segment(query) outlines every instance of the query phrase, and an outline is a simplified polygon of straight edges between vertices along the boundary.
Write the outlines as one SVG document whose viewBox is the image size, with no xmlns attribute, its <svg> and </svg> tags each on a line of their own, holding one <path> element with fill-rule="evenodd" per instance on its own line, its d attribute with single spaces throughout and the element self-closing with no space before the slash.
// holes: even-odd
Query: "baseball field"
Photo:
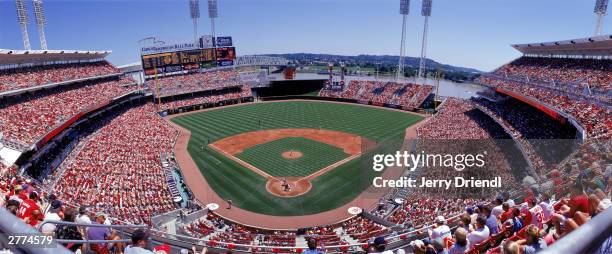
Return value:
<svg viewBox="0 0 612 254">
<path fill-rule="evenodd" d="M 364 163 L 372 157 L 367 155 L 376 150 L 378 146 L 391 140 L 403 140 L 406 128 L 420 121 L 421 116 L 393 110 L 358 105 L 309 101 L 287 101 L 282 102 L 246 104 L 186 114 L 173 118 L 173 122 L 192 132 L 188 145 L 188 152 L 212 189 L 222 198 L 232 200 L 234 205 L 246 210 L 267 215 L 290 216 L 315 214 L 339 207 L 354 199 L 370 185 L 370 179 L 378 174 Z"/>
</svg>

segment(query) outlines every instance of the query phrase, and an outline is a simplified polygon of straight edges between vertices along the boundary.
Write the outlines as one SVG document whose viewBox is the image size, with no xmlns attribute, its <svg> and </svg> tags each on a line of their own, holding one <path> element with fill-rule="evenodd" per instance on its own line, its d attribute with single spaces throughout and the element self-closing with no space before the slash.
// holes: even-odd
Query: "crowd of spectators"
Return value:
<svg viewBox="0 0 612 254">
<path fill-rule="evenodd" d="M 154 92 L 158 96 L 165 96 L 216 89 L 229 87 L 240 86 L 244 85 L 238 72 L 234 70 L 219 70 L 217 71 L 199 72 L 182 75 L 169 76 L 156 79 L 147 80 L 146 84 L 150 90 Z"/>
<path fill-rule="evenodd" d="M 491 134 L 490 130 L 482 126 L 473 115 L 472 113 L 478 110 L 476 108 L 471 102 L 465 100 L 454 98 L 449 98 L 438 108 L 439 112 L 435 116 L 431 118 L 424 124 L 418 128 L 418 137 L 426 139 L 441 139 L 445 140 L 462 139 L 491 139 L 495 136 Z"/>
<path fill-rule="evenodd" d="M 478 82 L 494 87 L 516 92 L 528 96 L 545 103 L 553 107 L 563 111 L 572 116 L 586 129 L 589 138 L 612 138 L 612 112 L 606 106 L 600 105 L 592 101 L 575 99 L 562 92 L 542 88 L 530 85 L 526 83 L 501 79 L 492 77 L 483 77 L 478 78 Z"/>
<path fill-rule="evenodd" d="M 501 176 L 507 188 L 516 188 L 516 181 L 507 160 L 491 141 L 498 137 L 492 129 L 491 121 L 484 121 L 482 116 L 474 113 L 478 111 L 474 105 L 469 101 L 449 97 L 441 106 L 438 113 L 417 129 L 419 139 L 423 141 L 417 145 L 419 151 L 423 150 L 431 154 L 453 154 L 459 151 L 465 152 L 466 147 L 474 145 L 488 151 L 485 168 L 470 168 L 468 175 L 463 172 L 458 172 L 441 167 L 429 167 L 425 169 L 418 169 L 421 177 L 436 179 L 448 179 L 458 176 L 473 176 L 477 175 L 482 179 L 489 179 L 494 176 Z M 469 207 L 481 201 L 475 197 L 475 193 L 468 193 L 470 198 L 462 198 L 440 197 L 441 193 L 431 193 L 419 190 L 420 191 L 411 191 L 404 198 L 403 203 L 388 216 L 386 220 L 402 225 L 408 229 L 421 228 L 431 223 L 436 217 L 441 216 L 447 218 L 456 216 Z"/>
<path fill-rule="evenodd" d="M 14 69 L 0 70 L 0 92 L 26 88 L 47 84 L 105 75 L 119 73 L 119 70 L 109 63 L 105 61 L 99 61 L 101 62 L 66 64 L 59 64 L 18 68 Z"/>
<path fill-rule="evenodd" d="M 588 59 L 566 58 L 525 57 L 522 57 L 508 64 L 503 66 L 496 71 L 496 73 L 509 76 L 516 76 L 523 77 L 538 82 L 554 83 L 557 85 L 572 85 L 582 88 L 588 85 L 592 88 L 604 91 L 609 91 L 612 87 L 612 60 L 608 59 Z"/>
<path fill-rule="evenodd" d="M 66 225 L 59 225 L 54 222 L 80 223 L 86 225 L 103 225 L 107 226 L 115 224 L 107 214 L 95 210 L 88 206 L 77 206 L 65 202 L 54 194 L 45 192 L 43 188 L 29 178 L 18 175 L 16 169 L 12 168 L 0 175 L 0 205 L 16 217 L 45 235 L 53 236 L 57 239 L 74 240 L 117 240 L 121 239 L 120 233 L 108 227 L 97 227 Z M 94 253 L 98 254 L 123 253 L 126 246 L 121 242 L 113 243 L 94 243 L 90 244 L 74 243 L 63 243 L 62 245 L 72 252 L 79 253 Z M 132 253 L 128 249 L 135 246 L 128 246 L 124 253 Z"/>
<path fill-rule="evenodd" d="M 111 101 L 114 98 L 132 91 L 134 88 L 125 85 L 135 82 L 130 78 L 122 78 L 118 80 L 94 81 L 89 81 L 82 85 L 75 87 L 64 87 L 45 92 L 39 92 L 29 95 L 24 95 L 20 98 L 8 100 L 0 104 L 0 133 L 2 133 L 3 139 L 20 142 L 26 144 L 31 144 L 48 132 L 54 127 L 80 112 L 97 105 Z"/>
<path fill-rule="evenodd" d="M 403 83 L 376 81 L 365 81 L 351 80 L 344 91 L 336 90 L 322 89 L 319 95 L 323 97 L 329 97 L 361 100 L 370 101 L 374 103 L 385 103 L 403 106 L 406 108 L 418 108 L 425 100 L 433 90 L 433 87 L 428 85 L 420 85 L 409 83 L 405 84 Z"/>
<path fill-rule="evenodd" d="M 212 241 L 216 243 L 233 243 L 258 246 L 296 247 L 296 239 L 301 236 L 294 231 L 276 231 L 266 230 L 244 226 L 222 219 L 212 212 L 208 212 L 207 216 L 181 226 L 180 231 L 194 237 Z M 349 237 L 359 242 L 365 242 L 376 237 L 389 234 L 390 230 L 370 220 L 360 216 L 358 216 L 338 224 L 321 226 L 305 229 L 302 235 L 306 241 L 313 239 L 319 244 L 323 246 L 335 246 L 349 243 L 343 237 Z"/>
<path fill-rule="evenodd" d="M 221 94 L 205 95 L 194 97 L 196 98 L 174 100 L 174 101 L 163 102 L 162 104 L 164 109 L 174 109 L 182 107 L 196 105 L 212 103 L 217 103 L 223 101 L 234 99 L 238 99 L 243 98 L 252 97 L 252 93 L 250 88 L 245 86 L 240 87 L 240 91 L 223 93 Z"/>
<path fill-rule="evenodd" d="M 155 113 L 155 108 L 151 103 L 146 105 L 133 108 L 106 123 L 95 133 L 83 140 L 82 148 L 73 150 L 73 154 L 59 166 L 66 169 L 55 172 L 64 172 L 55 187 L 55 192 L 66 202 L 94 207 L 99 211 L 104 211 L 127 223 L 139 224 L 150 223 L 150 217 L 177 208 L 169 191 L 162 167 L 161 154 L 170 152 L 178 133 Z"/>
<path fill-rule="evenodd" d="M 549 167 L 553 167 L 569 155 L 574 145 L 572 141 L 575 137 L 575 130 L 566 124 L 563 124 L 551 118 L 543 112 L 528 105 L 510 98 L 504 101 L 492 102 L 482 98 L 473 100 L 483 112 L 494 118 L 508 130 L 510 131 L 514 139 L 521 145 L 523 150 L 537 172 L 541 172 Z"/>
<path fill-rule="evenodd" d="M 344 232 L 354 239 L 358 240 L 360 242 L 364 242 L 370 239 L 390 233 L 389 229 L 383 226 L 378 224 L 373 221 L 360 216 L 358 216 L 346 221 L 341 224 Z"/>
<path fill-rule="evenodd" d="M 405 198 L 403 204 L 392 214 L 387 219 L 388 221 L 402 225 L 407 229 L 418 229 L 428 225 L 438 216 L 449 218 L 461 213 L 468 207 L 475 205 L 476 200 L 470 199 L 448 199 L 423 195 L 419 195 L 418 193 L 414 193 Z"/>
</svg>

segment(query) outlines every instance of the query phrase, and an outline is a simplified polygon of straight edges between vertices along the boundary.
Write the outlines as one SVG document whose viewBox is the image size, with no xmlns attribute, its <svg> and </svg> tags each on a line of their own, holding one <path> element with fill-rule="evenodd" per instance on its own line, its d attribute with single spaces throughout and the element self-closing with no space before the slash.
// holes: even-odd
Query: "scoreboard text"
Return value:
<svg viewBox="0 0 612 254">
<path fill-rule="evenodd" d="M 200 49 L 161 53 L 145 55 L 142 56 L 142 65 L 146 75 L 152 75 L 156 68 L 158 73 L 167 72 L 178 71 L 210 66 L 216 61 L 216 51 L 212 47 L 207 49 Z"/>
</svg>

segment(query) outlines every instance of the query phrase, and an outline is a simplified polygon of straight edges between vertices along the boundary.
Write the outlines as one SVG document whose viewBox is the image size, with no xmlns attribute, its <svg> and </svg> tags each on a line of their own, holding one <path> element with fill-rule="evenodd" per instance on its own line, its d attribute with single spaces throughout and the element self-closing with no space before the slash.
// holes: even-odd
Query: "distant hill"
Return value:
<svg viewBox="0 0 612 254">
<path fill-rule="evenodd" d="M 397 65 L 399 60 L 399 56 L 385 55 L 361 55 L 353 56 L 324 54 L 302 53 L 290 53 L 286 54 L 263 54 L 261 55 L 270 56 L 282 57 L 296 62 L 301 65 L 320 64 L 325 64 L 329 62 L 335 62 L 333 63 L 343 62 L 348 66 L 372 67 L 379 66 L 382 71 L 394 69 Z M 430 59 L 426 59 L 426 67 L 429 73 L 433 73 L 440 67 L 447 78 L 461 80 L 470 80 L 482 73 L 482 71 L 476 69 L 463 67 L 454 66 L 437 62 Z M 420 59 L 413 57 L 405 57 L 406 75 L 413 76 L 419 66 Z"/>
</svg>

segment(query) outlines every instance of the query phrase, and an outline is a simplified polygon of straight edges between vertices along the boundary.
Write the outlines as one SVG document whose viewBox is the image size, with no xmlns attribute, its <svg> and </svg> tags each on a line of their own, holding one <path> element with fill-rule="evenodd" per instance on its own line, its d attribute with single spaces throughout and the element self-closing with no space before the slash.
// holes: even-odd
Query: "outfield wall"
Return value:
<svg viewBox="0 0 612 254">
<path fill-rule="evenodd" d="M 407 107 L 399 105 L 362 100 L 341 98 L 326 97 L 312 96 L 294 95 L 285 96 L 265 97 L 259 98 L 259 100 L 264 101 L 270 101 L 293 100 L 305 100 L 326 101 L 339 102 L 350 103 L 375 106 L 401 110 L 419 113 L 424 113 L 424 110 L 419 108 Z"/>
</svg>

